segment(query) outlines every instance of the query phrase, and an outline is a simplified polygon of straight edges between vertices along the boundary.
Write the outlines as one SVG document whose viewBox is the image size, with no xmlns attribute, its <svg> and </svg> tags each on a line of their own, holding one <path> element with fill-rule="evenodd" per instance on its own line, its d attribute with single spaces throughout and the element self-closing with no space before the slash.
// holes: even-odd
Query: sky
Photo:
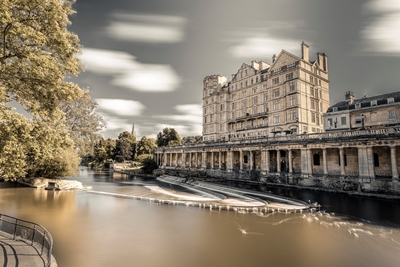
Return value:
<svg viewBox="0 0 400 267">
<path fill-rule="evenodd" d="M 134 122 L 137 137 L 154 137 L 165 127 L 175 128 L 181 136 L 202 135 L 202 83 L 205 76 L 221 73 L 229 79 L 245 63 L 249 63 L 253 60 L 262 60 L 271 64 L 273 54 L 278 55 L 283 49 L 301 58 L 301 41 L 310 46 L 310 59 L 315 61 L 317 52 L 328 54 L 331 105 L 343 100 L 346 91 L 352 91 L 357 98 L 399 91 L 400 75 L 400 0 L 350 0 L 345 2 L 334 0 L 157 0 L 77 0 L 73 7 L 76 13 L 71 16 L 69 30 L 79 36 L 83 52 L 79 55 L 85 71 L 73 80 L 83 88 L 90 88 L 94 100 L 98 103 L 98 112 L 106 122 L 107 126 L 101 133 L 106 138 L 116 138 L 121 131 L 131 131 Z"/>
</svg>

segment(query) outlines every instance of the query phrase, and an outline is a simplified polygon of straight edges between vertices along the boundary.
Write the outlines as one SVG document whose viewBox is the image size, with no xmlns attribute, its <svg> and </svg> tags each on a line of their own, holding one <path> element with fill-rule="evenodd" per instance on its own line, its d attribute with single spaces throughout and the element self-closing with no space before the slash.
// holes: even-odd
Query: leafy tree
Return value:
<svg viewBox="0 0 400 267">
<path fill-rule="evenodd" d="M 0 5 L 0 94 L 2 103 L 9 103 L 12 99 L 20 103 L 34 118 L 39 117 L 44 120 L 62 115 L 59 108 L 59 103 L 71 101 L 82 95 L 82 91 L 76 84 L 64 80 L 65 77 L 71 74 L 76 75 L 83 69 L 74 55 L 79 53 L 80 46 L 78 37 L 67 30 L 67 26 L 70 22 L 67 16 L 75 12 L 70 8 L 75 1 L 69 0 L 1 0 Z"/>
<path fill-rule="evenodd" d="M 145 136 L 143 136 L 137 145 L 137 155 L 140 156 L 138 155 L 151 154 L 149 155 L 153 154 L 154 149 L 157 147 L 156 140 L 152 138 L 148 138 Z"/>
<path fill-rule="evenodd" d="M 82 156 L 90 154 L 93 154 L 94 144 L 102 137 L 97 132 L 105 127 L 105 123 L 100 115 L 96 114 L 95 112 L 97 105 L 91 98 L 91 93 L 87 90 L 83 90 L 83 95 L 74 100 L 63 103 L 60 106 L 65 115 L 65 123 L 68 130 L 78 152 Z"/>
<path fill-rule="evenodd" d="M 0 5 L 0 150 L 0 177 L 6 180 L 15 180 L 19 177 L 32 176 L 55 177 L 69 175 L 75 171 L 78 163 L 77 153 L 70 137 L 71 128 L 66 126 L 70 117 L 66 116 L 62 109 L 62 104 L 69 103 L 84 97 L 85 93 L 75 84 L 66 80 L 69 76 L 78 74 L 82 69 L 75 55 L 79 53 L 80 46 L 78 37 L 67 30 L 69 24 L 68 15 L 74 13 L 71 7 L 75 0 L 1 0 Z M 15 112 L 9 105 L 13 101 L 19 103 L 28 114 L 29 119 Z"/>
<path fill-rule="evenodd" d="M 94 158 L 97 163 L 103 163 L 108 158 L 105 141 L 102 137 L 94 146 Z"/>
<path fill-rule="evenodd" d="M 105 145 L 106 157 L 107 160 L 115 158 L 114 153 L 116 146 L 116 141 L 117 140 L 108 138 L 104 141 Z"/>
<path fill-rule="evenodd" d="M 136 136 L 126 131 L 120 133 L 117 140 L 116 141 L 116 146 L 114 154 L 115 160 L 119 161 L 117 162 L 122 162 L 126 160 L 133 160 L 136 154 Z"/>
<path fill-rule="evenodd" d="M 182 141 L 179 135 L 175 129 L 174 128 L 170 128 L 166 127 L 168 128 L 164 128 L 162 132 L 160 132 L 157 136 L 157 143 L 158 147 L 167 146 L 177 146 L 182 144 Z"/>
<path fill-rule="evenodd" d="M 142 154 L 137 157 L 137 159 L 141 164 L 142 162 L 143 167 L 141 168 L 144 173 L 148 174 L 152 174 L 154 172 L 152 171 L 158 168 L 158 167 L 156 163 L 153 158 L 153 155 L 149 154 Z"/>
</svg>

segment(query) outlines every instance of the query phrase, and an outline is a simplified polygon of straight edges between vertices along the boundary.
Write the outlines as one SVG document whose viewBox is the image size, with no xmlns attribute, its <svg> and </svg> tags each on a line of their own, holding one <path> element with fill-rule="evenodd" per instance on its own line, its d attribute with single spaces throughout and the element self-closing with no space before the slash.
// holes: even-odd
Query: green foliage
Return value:
<svg viewBox="0 0 400 267">
<path fill-rule="evenodd" d="M 0 6 L 0 177 L 6 180 L 15 180 L 20 177 L 32 176 L 55 177 L 72 175 L 75 171 L 79 161 L 73 140 L 76 141 L 76 147 L 82 154 L 91 149 L 85 145 L 98 137 L 93 133 L 101 128 L 102 124 L 101 118 L 93 113 L 97 105 L 90 100 L 90 94 L 82 90 L 75 84 L 68 81 L 69 75 L 76 75 L 83 69 L 75 55 L 79 53 L 80 46 L 78 37 L 68 31 L 67 27 L 70 23 L 67 17 L 75 12 L 71 9 L 74 0 L 1 0 Z M 13 101 L 19 103 L 28 114 L 28 118 L 14 112 L 9 105 Z"/>
<path fill-rule="evenodd" d="M 172 128 L 167 128 L 169 127 L 165 128 L 164 128 L 162 132 L 158 133 L 156 142 L 158 147 L 167 146 L 177 146 L 182 144 L 182 140 L 176 130 Z"/>
<path fill-rule="evenodd" d="M 60 107 L 65 115 L 65 124 L 70 133 L 70 137 L 74 142 L 79 155 L 82 156 L 94 153 L 94 144 L 102 137 L 96 133 L 105 127 L 105 123 L 100 115 L 96 114 L 95 112 L 97 105 L 91 98 L 91 92 L 87 90 L 83 90 L 83 94 L 78 98 L 74 100 L 62 103 Z"/>
<path fill-rule="evenodd" d="M 153 155 L 151 154 L 142 154 L 137 157 L 137 159 L 141 164 L 142 162 L 143 167 L 141 168 L 143 172 L 144 173 L 148 174 L 152 174 L 154 172 L 152 171 L 158 168 L 158 167 L 156 163 L 153 159 Z"/>
<path fill-rule="evenodd" d="M 116 142 L 116 145 L 114 153 L 114 157 L 116 161 L 121 162 L 122 162 L 126 160 L 132 160 L 135 158 L 136 152 L 136 136 L 126 131 L 120 133 Z"/>
<path fill-rule="evenodd" d="M 152 138 L 148 138 L 145 136 L 143 136 L 137 145 L 137 153 L 138 157 L 141 155 L 148 154 L 152 154 L 155 148 L 157 147 L 156 140 Z"/>
</svg>

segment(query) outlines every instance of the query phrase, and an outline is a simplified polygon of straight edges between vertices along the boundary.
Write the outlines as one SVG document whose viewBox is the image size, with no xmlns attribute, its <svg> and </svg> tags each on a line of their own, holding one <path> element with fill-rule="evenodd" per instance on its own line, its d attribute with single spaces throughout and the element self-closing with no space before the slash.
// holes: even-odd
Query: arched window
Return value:
<svg viewBox="0 0 400 267">
<path fill-rule="evenodd" d="M 313 160 L 314 166 L 320 166 L 320 155 L 318 154 L 314 154 L 313 156 Z"/>
</svg>

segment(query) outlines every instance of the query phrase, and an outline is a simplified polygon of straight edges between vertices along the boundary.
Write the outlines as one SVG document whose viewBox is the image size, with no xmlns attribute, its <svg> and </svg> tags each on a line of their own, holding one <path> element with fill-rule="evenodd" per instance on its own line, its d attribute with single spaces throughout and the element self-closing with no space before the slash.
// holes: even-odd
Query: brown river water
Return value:
<svg viewBox="0 0 400 267">
<path fill-rule="evenodd" d="M 256 205 L 254 201 L 232 195 L 223 201 L 210 200 L 211 195 L 155 181 L 148 181 L 105 172 L 95 172 L 80 166 L 79 176 L 72 178 L 79 180 L 86 186 L 92 186 L 93 191 L 111 193 L 116 195 L 96 194 L 83 191 L 49 191 L 22 187 L 4 183 L 0 183 L 0 213 L 39 223 L 51 232 L 54 242 L 53 253 L 60 267 L 100 266 L 154 266 L 179 267 L 230 266 L 234 267 L 251 266 L 328 266 L 400 267 L 400 209 L 398 201 L 350 197 L 346 195 L 271 189 L 277 193 L 305 200 L 318 201 L 322 206 L 320 211 L 264 212 L 259 205 L 257 212 L 248 207 Z M 151 198 L 156 199 L 184 200 L 179 204 L 162 204 L 156 201 L 147 201 Z M 214 207 L 198 207 L 198 203 L 215 203 Z M 233 207 L 229 210 L 216 208 L 222 203 Z M 233 206 L 242 207 L 234 211 Z"/>
</svg>

